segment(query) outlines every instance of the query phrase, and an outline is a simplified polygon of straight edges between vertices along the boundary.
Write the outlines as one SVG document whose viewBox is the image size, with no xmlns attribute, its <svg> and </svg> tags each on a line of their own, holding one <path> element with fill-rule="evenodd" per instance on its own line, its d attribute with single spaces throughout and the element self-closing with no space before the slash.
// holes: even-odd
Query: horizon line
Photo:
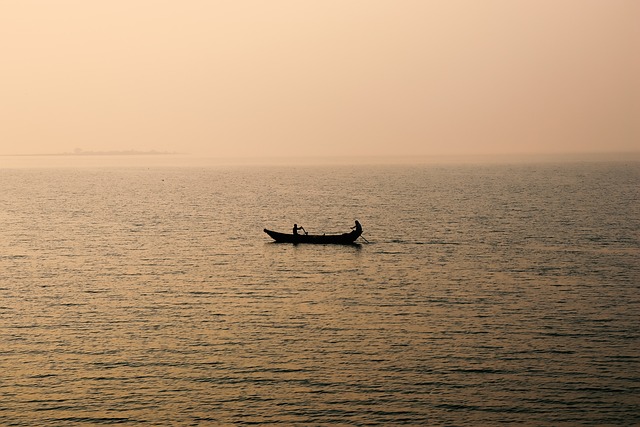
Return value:
<svg viewBox="0 0 640 427">
<path fill-rule="evenodd" d="M 126 152 L 101 152 L 97 154 L 88 152 L 76 154 L 44 154 L 0 155 L 1 163 L 9 162 L 9 164 L 0 164 L 0 168 L 9 167 L 70 167 L 151 166 L 190 167 L 233 166 L 336 166 L 392 165 L 485 164 L 599 163 L 597 162 L 616 163 L 628 162 L 636 164 L 640 162 L 640 151 L 577 152 L 543 153 L 459 154 L 422 155 L 364 156 L 251 156 L 220 157 L 182 153 L 124 151 Z"/>
</svg>

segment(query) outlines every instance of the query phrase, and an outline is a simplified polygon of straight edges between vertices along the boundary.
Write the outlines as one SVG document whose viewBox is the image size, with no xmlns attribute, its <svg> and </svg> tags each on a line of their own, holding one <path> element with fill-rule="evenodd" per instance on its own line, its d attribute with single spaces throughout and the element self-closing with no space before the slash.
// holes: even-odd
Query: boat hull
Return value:
<svg viewBox="0 0 640 427">
<path fill-rule="evenodd" d="M 272 238 L 278 243 L 292 243 L 296 244 L 300 243 L 311 244 L 340 244 L 345 245 L 354 244 L 355 240 L 360 236 L 361 232 L 353 231 L 349 233 L 329 235 L 314 235 L 300 234 L 296 235 L 277 232 L 265 228 L 264 232 Z"/>
</svg>

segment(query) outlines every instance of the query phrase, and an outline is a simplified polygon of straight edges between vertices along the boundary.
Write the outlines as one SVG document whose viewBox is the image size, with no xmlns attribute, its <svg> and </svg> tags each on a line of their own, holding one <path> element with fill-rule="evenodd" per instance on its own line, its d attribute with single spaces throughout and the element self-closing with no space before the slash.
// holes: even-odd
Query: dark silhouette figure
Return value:
<svg viewBox="0 0 640 427">
<path fill-rule="evenodd" d="M 360 235 L 362 233 L 362 229 L 361 225 L 358 220 L 355 220 L 355 226 L 350 228 L 353 230 L 355 230 L 358 235 Z"/>
<path fill-rule="evenodd" d="M 303 230 L 304 232 L 304 228 L 302 226 L 300 227 L 297 226 L 297 224 L 294 224 L 293 231 L 293 235 L 296 236 L 298 235 L 298 230 Z"/>
</svg>

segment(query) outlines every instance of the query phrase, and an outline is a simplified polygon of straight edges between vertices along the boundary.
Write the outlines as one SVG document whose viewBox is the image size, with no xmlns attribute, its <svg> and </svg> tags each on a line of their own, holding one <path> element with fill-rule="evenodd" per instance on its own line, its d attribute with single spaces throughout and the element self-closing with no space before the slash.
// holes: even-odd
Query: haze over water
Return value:
<svg viewBox="0 0 640 427">
<path fill-rule="evenodd" d="M 640 423 L 640 317 L 640 162 L 572 162 L 515 164 L 342 165 L 162 167 L 0 168 L 0 425 L 217 425 L 221 424 L 410 425 L 631 425 Z M 295 221 L 311 233 L 346 232 L 356 218 L 363 224 L 366 242 L 354 247 L 273 244 L 261 230 L 265 227 L 288 232 Z"/>
<path fill-rule="evenodd" d="M 3 53 L 0 77 L 0 155 L 72 152 L 77 149 L 100 152 L 129 150 L 175 152 L 214 157 L 283 156 L 429 156 L 626 151 L 638 151 L 640 116 L 640 3 L 635 0 L 483 1 L 366 0 L 309 2 L 278 0 L 160 2 L 151 0 L 92 2 L 73 0 L 0 1 L 0 49 Z"/>
</svg>

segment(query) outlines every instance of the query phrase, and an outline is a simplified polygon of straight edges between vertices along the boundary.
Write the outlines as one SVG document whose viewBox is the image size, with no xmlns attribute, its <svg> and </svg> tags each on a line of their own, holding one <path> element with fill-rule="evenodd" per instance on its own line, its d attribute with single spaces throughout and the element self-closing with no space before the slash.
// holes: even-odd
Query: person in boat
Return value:
<svg viewBox="0 0 640 427">
<path fill-rule="evenodd" d="M 355 220 L 355 226 L 350 228 L 353 230 L 355 230 L 355 231 L 359 236 L 362 232 L 362 228 L 361 225 L 358 220 Z"/>
<path fill-rule="evenodd" d="M 296 236 L 298 235 L 298 230 L 303 230 L 304 232 L 304 228 L 302 226 L 298 227 L 297 224 L 294 224 L 293 229 L 293 235 Z"/>
</svg>

